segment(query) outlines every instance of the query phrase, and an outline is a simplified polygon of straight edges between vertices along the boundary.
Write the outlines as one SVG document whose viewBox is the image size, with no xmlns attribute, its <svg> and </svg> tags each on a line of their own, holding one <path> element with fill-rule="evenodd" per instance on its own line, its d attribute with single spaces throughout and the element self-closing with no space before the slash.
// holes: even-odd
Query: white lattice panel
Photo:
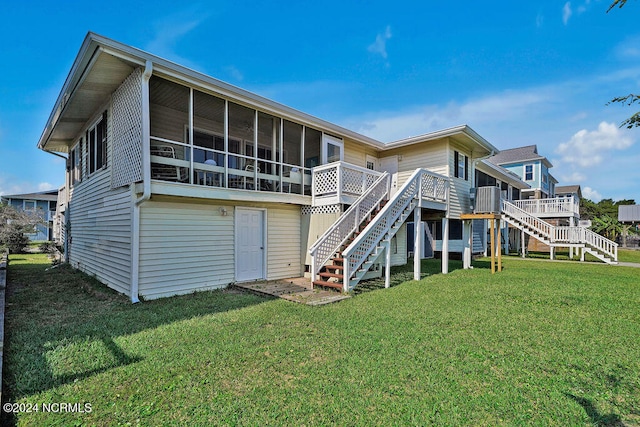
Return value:
<svg viewBox="0 0 640 427">
<path fill-rule="evenodd" d="M 115 92 L 113 96 L 112 129 L 112 164 L 111 187 L 115 188 L 141 181 L 142 177 L 142 88 L 141 84 L 142 72 L 139 67 L 131 74 Z"/>
<path fill-rule="evenodd" d="M 314 206 L 303 206 L 301 210 L 302 215 L 321 214 L 342 213 L 342 205 L 338 204 L 332 204 L 334 205 Z"/>
<path fill-rule="evenodd" d="M 363 193 L 363 182 L 364 176 L 363 172 L 356 170 L 347 168 L 343 168 L 342 181 L 342 187 L 343 193 L 359 195 Z"/>
<path fill-rule="evenodd" d="M 337 193 L 337 177 L 338 171 L 335 167 L 317 172 L 314 176 L 313 186 L 314 194 L 319 196 L 326 194 L 333 194 Z"/>
</svg>

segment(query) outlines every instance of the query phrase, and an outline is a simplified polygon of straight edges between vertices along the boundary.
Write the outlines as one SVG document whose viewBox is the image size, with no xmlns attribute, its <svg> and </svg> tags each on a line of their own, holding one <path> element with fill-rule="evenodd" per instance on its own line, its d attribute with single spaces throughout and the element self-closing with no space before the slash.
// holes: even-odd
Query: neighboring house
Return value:
<svg viewBox="0 0 640 427">
<path fill-rule="evenodd" d="M 634 227 L 636 231 L 640 231 L 640 205 L 619 205 L 618 221 L 623 224 L 622 243 L 625 248 L 629 245 L 636 246 L 640 246 L 640 238 L 636 235 L 629 238 L 629 230 Z"/>
<path fill-rule="evenodd" d="M 492 163 L 500 166 L 516 174 L 523 181 L 529 184 L 530 188 L 522 191 L 522 199 L 533 199 L 550 198 L 555 197 L 555 185 L 558 181 L 552 176 L 549 170 L 552 166 L 551 162 L 545 157 L 539 154 L 536 145 L 503 150 L 488 159 Z"/>
<path fill-rule="evenodd" d="M 53 223 L 58 196 L 58 190 L 55 190 L 42 192 L 10 195 L 5 195 L 1 197 L 2 201 L 10 205 L 19 210 L 37 215 L 42 222 L 36 226 L 36 232 L 25 235 L 32 241 L 50 241 L 54 240 L 54 231 Z"/>
<path fill-rule="evenodd" d="M 582 198 L 582 194 L 580 185 L 569 185 L 565 186 L 555 186 L 555 196 L 561 198 L 566 198 L 575 197 L 578 201 Z"/>
</svg>

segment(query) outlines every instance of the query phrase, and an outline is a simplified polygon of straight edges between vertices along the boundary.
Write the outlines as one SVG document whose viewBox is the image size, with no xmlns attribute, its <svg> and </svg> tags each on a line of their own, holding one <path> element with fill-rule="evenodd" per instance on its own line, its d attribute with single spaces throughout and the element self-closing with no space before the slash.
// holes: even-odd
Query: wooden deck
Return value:
<svg viewBox="0 0 640 427">
<path fill-rule="evenodd" d="M 313 289 L 309 279 L 302 277 L 295 278 L 285 279 L 275 281 L 257 282 L 237 283 L 233 285 L 234 288 L 266 296 L 278 297 L 290 301 L 313 306 L 323 305 L 343 300 L 352 296 L 335 291 Z"/>
</svg>

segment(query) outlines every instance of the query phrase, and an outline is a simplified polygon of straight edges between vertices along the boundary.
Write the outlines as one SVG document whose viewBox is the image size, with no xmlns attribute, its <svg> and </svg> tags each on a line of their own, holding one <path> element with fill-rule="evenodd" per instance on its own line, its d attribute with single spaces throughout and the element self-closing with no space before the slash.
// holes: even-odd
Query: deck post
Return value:
<svg viewBox="0 0 640 427">
<path fill-rule="evenodd" d="M 498 242 L 498 256 L 497 254 L 498 260 L 498 264 L 497 271 L 500 272 L 502 271 L 502 259 L 501 236 L 501 232 L 502 228 L 500 226 L 500 219 L 496 219 L 497 234 L 498 234 L 497 238 Z"/>
<path fill-rule="evenodd" d="M 555 252 L 555 248 L 554 246 L 550 246 L 550 259 L 553 260 L 554 260 Z"/>
<path fill-rule="evenodd" d="M 421 217 L 421 207 L 418 205 L 414 210 L 414 280 L 420 280 L 421 274 L 421 266 L 422 244 L 422 239 L 421 226 L 420 226 L 422 222 Z"/>
<path fill-rule="evenodd" d="M 449 223 L 448 218 L 442 218 L 442 252 L 441 250 L 442 256 L 442 274 L 448 274 L 449 266 L 448 267 L 449 255 Z"/>
<path fill-rule="evenodd" d="M 573 250 L 573 246 L 570 246 L 569 249 L 569 259 L 573 259 L 573 254 L 574 256 Z M 575 220 L 573 216 L 571 217 L 570 218 L 570 226 L 573 227 L 575 226 Z M 572 240 L 571 238 L 570 243 L 573 243 L 573 239 Z M 573 199 L 573 196 L 572 197 Z"/>
<path fill-rule="evenodd" d="M 494 274 L 495 272 L 495 253 L 496 255 L 495 248 L 495 233 L 494 226 L 495 222 L 494 218 L 489 220 L 490 226 L 490 242 L 491 264 L 491 273 Z"/>
<path fill-rule="evenodd" d="M 525 239 L 525 232 L 523 228 L 521 231 L 521 248 L 522 258 L 525 258 L 526 254 Z"/>
<path fill-rule="evenodd" d="M 463 268 L 467 269 L 471 268 L 472 240 L 472 228 L 471 230 L 472 225 L 471 221 L 467 220 L 463 220 L 463 241 L 464 245 L 463 254 Z"/>
<path fill-rule="evenodd" d="M 388 234 L 387 236 L 385 254 L 386 261 L 385 264 L 385 288 L 389 288 L 390 286 L 390 280 L 391 258 L 391 239 Z"/>
</svg>

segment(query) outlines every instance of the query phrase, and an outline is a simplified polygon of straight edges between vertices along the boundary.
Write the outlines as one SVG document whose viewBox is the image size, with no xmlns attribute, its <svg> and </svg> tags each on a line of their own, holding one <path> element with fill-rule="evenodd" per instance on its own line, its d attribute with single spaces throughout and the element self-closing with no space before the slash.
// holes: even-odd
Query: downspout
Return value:
<svg viewBox="0 0 640 427">
<path fill-rule="evenodd" d="M 65 160 L 65 189 L 67 196 L 65 201 L 66 205 L 65 216 L 65 222 L 60 226 L 65 228 L 63 247 L 64 254 L 63 255 L 63 262 L 68 263 L 69 261 L 69 234 L 67 228 L 67 224 L 69 216 L 70 210 L 68 200 L 68 196 L 70 192 L 70 171 L 69 158 L 55 152 L 51 151 L 43 150 L 46 152 L 52 154 L 61 158 Z"/>
<path fill-rule="evenodd" d="M 153 65 L 151 61 L 147 60 L 145 64 L 145 68 L 142 77 L 141 87 L 142 115 L 142 162 L 143 184 L 143 192 L 141 196 L 134 201 L 133 208 L 132 237 L 132 256 L 131 287 L 130 292 L 131 302 L 135 304 L 139 302 L 139 272 L 140 250 L 140 213 L 141 205 L 151 197 L 150 149 L 150 124 L 149 101 L 149 81 L 153 71 Z M 131 184 L 132 192 L 135 198 L 135 184 Z"/>
</svg>

